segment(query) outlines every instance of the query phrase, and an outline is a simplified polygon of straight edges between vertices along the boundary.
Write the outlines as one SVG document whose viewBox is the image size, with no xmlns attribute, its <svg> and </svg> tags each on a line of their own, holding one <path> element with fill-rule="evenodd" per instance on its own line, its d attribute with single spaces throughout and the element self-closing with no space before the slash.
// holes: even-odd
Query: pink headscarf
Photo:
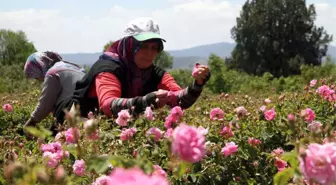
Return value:
<svg viewBox="0 0 336 185">
<path fill-rule="evenodd" d="M 46 51 L 44 52 L 36 52 L 30 55 L 27 60 L 24 67 L 24 71 L 26 75 L 28 78 L 39 79 L 44 78 L 45 75 L 48 70 L 57 62 L 62 61 L 62 58 L 58 53 L 50 51 Z"/>
</svg>

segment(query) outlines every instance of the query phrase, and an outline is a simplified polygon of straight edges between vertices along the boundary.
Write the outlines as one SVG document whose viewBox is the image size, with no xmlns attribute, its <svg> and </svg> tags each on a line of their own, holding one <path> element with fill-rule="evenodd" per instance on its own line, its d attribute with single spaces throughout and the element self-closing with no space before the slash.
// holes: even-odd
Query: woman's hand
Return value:
<svg viewBox="0 0 336 185">
<path fill-rule="evenodd" d="M 165 106 L 169 100 L 168 92 L 170 91 L 159 89 L 159 90 L 154 92 L 156 95 L 156 99 L 155 101 L 158 108 L 161 108 Z"/>
<path fill-rule="evenodd" d="M 210 71 L 209 67 L 205 65 L 197 64 L 196 63 L 196 67 L 193 69 L 192 76 L 193 76 L 195 80 L 198 85 L 204 85 L 204 84 L 206 81 L 209 75 Z"/>
</svg>

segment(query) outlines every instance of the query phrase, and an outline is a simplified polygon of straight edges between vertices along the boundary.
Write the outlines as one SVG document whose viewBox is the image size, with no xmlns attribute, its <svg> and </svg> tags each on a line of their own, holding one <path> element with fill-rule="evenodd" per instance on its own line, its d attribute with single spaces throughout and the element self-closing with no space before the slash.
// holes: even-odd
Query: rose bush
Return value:
<svg viewBox="0 0 336 185">
<path fill-rule="evenodd" d="M 140 117 L 132 117 L 125 111 L 120 112 L 119 118 L 109 119 L 101 115 L 90 114 L 87 118 L 78 118 L 78 112 L 68 112 L 66 123 L 60 127 L 56 137 L 51 136 L 51 132 L 47 129 L 54 120 L 51 116 L 36 127 L 26 130 L 36 138 L 29 138 L 21 134 L 22 125 L 28 118 L 33 107 L 30 103 L 34 97 L 34 93 L 27 95 L 28 99 L 15 102 L 4 100 L 2 105 L 10 104 L 13 111 L 1 110 L 0 115 L 1 130 L 0 143 L 0 153 L 2 165 L 0 184 L 99 184 L 104 185 L 117 184 L 122 181 L 133 184 L 177 185 L 182 184 L 210 185 L 221 184 L 286 184 L 290 182 L 294 184 L 336 184 L 335 171 L 335 153 L 336 102 L 334 98 L 335 86 L 327 81 L 318 79 L 313 84 L 309 83 L 298 92 L 280 94 L 268 93 L 255 95 L 235 94 L 225 96 L 203 93 L 195 105 L 185 111 L 180 108 L 153 110 L 149 108 Z"/>
</svg>

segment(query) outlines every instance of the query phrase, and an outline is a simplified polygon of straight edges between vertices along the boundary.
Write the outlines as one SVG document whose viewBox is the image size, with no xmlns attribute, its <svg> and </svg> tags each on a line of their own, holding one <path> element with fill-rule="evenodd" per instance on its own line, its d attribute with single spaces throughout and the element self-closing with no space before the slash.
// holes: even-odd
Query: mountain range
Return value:
<svg viewBox="0 0 336 185">
<path fill-rule="evenodd" d="M 185 49 L 177 50 L 173 50 L 167 51 L 173 58 L 173 69 L 190 68 L 197 62 L 203 64 L 207 64 L 207 60 L 210 54 L 213 53 L 223 58 L 230 56 L 233 49 L 234 49 L 235 45 L 234 43 L 221 42 L 217 43 L 197 46 Z M 97 52 L 95 53 L 72 53 L 62 54 L 64 59 L 80 65 L 84 65 L 90 67 L 98 58 L 101 52 Z M 336 47 L 329 45 L 327 55 L 336 60 Z"/>
</svg>

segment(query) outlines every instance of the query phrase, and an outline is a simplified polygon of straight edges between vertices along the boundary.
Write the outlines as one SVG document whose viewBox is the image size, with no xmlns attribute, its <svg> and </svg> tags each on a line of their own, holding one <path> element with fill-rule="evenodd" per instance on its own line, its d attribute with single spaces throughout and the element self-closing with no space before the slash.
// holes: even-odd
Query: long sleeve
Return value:
<svg viewBox="0 0 336 185">
<path fill-rule="evenodd" d="M 153 93 L 148 94 L 145 96 L 140 96 L 132 98 L 121 98 L 121 83 L 115 75 L 105 72 L 101 72 L 103 73 L 98 74 L 95 80 L 96 93 L 99 101 L 99 105 L 104 114 L 110 117 L 116 116 L 120 110 L 126 109 L 130 110 L 130 113 L 136 114 L 144 111 L 146 107 L 150 105 L 151 101 L 154 100 L 156 95 Z"/>
<path fill-rule="evenodd" d="M 62 88 L 60 83 L 58 77 L 54 75 L 51 75 L 47 76 L 43 84 L 43 86 L 40 98 L 38 104 L 35 109 L 32 113 L 31 115 L 31 119 L 35 122 L 39 122 L 45 118 L 52 112 L 55 105 L 57 101 L 58 95 L 61 91 Z"/>
<path fill-rule="evenodd" d="M 201 87 L 196 84 L 195 83 L 183 89 L 178 85 L 174 79 L 170 74 L 166 72 L 163 77 L 160 84 L 158 86 L 159 89 L 162 89 L 170 91 L 172 95 L 171 97 L 171 101 L 169 102 L 169 106 L 173 107 L 175 106 L 179 106 L 184 109 L 186 109 L 193 105 L 201 94 L 202 90 L 202 87 Z"/>
</svg>

